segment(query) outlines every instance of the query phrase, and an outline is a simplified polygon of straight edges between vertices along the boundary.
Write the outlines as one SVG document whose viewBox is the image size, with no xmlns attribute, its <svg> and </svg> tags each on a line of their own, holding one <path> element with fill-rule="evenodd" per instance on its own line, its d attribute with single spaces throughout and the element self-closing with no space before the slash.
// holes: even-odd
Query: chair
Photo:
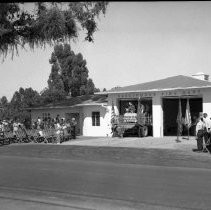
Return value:
<svg viewBox="0 0 211 210">
<path fill-rule="evenodd" d="M 16 131 L 16 136 L 18 143 L 25 143 L 27 141 L 27 137 L 25 132 L 21 129 L 18 129 L 17 133 Z"/>
<path fill-rule="evenodd" d="M 0 132 L 0 143 L 1 145 L 5 145 L 6 143 L 9 144 L 10 144 L 10 141 L 8 137 L 7 136 L 6 134 L 5 136 L 5 132 Z"/>
<path fill-rule="evenodd" d="M 31 142 L 38 143 L 38 140 L 37 139 L 39 138 L 38 131 L 35 129 L 29 129 L 31 130 L 27 130 L 28 138 L 29 138 Z"/>
<path fill-rule="evenodd" d="M 16 143 L 16 138 L 14 136 L 12 131 L 5 131 L 4 134 L 5 141 L 8 142 L 9 145 L 11 142 Z"/>
<path fill-rule="evenodd" d="M 211 155 L 211 137 L 209 137 L 207 142 L 205 144 L 204 138 L 203 141 L 203 151 L 206 151 L 210 153 Z"/>
<path fill-rule="evenodd" d="M 54 143 L 55 139 L 54 133 L 54 129 L 50 128 L 47 128 L 43 130 L 43 135 L 45 144 L 46 143 Z"/>
</svg>

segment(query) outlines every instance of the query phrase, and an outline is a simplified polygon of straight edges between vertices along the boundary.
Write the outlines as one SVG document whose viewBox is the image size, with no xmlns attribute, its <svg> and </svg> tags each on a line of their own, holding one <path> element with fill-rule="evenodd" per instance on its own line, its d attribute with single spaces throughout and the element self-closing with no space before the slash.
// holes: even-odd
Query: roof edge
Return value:
<svg viewBox="0 0 211 210">
<path fill-rule="evenodd" d="M 124 91 L 115 91 L 107 92 L 104 94 L 108 94 L 121 93 L 127 93 L 142 92 L 158 92 L 162 91 L 177 90 L 190 89 L 194 89 L 203 88 L 203 89 L 207 88 L 211 88 L 211 84 L 210 86 L 200 86 L 184 87 L 169 88 L 163 89 L 154 89 L 144 90 L 140 90 Z M 98 94 L 100 93 L 95 93 Z"/>
<path fill-rule="evenodd" d="M 78 104 L 71 106 L 58 106 L 44 107 L 45 106 L 37 107 L 30 107 L 24 109 L 26 110 L 33 110 L 48 109 L 56 109 L 71 108 L 85 106 L 102 106 L 108 104 L 106 103 L 95 103 L 91 104 Z"/>
</svg>

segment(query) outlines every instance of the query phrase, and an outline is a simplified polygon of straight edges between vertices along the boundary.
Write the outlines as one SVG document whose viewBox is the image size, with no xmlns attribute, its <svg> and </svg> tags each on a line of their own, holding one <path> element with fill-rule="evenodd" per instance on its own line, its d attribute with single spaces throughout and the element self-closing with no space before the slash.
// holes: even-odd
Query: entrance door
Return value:
<svg viewBox="0 0 211 210">
<path fill-rule="evenodd" d="M 176 122 L 178 111 L 178 107 L 179 99 L 168 98 L 164 98 L 163 101 L 163 122 L 164 132 L 164 136 L 176 136 L 177 134 L 177 120 Z M 199 113 L 200 112 L 202 112 L 202 98 L 190 98 L 189 100 L 191 116 L 192 125 L 190 129 L 189 130 L 189 134 L 193 136 L 194 134 L 195 136 L 195 126 L 194 124 Z M 181 98 L 182 116 L 183 117 L 185 118 L 185 114 L 186 108 L 187 98 L 183 98 L 182 100 Z M 184 125 L 182 135 L 186 136 L 188 132 L 186 127 Z"/>
<path fill-rule="evenodd" d="M 75 118 L 76 122 L 77 122 L 76 129 L 76 135 L 80 135 L 81 134 L 80 127 L 80 114 L 78 113 L 67 113 L 65 114 L 66 116 L 67 121 L 68 119 L 72 120 L 70 119 Z"/>
</svg>

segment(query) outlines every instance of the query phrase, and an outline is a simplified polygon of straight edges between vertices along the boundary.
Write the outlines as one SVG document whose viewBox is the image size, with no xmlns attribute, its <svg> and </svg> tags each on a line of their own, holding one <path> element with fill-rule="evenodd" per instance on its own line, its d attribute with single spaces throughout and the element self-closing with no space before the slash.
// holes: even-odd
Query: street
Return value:
<svg viewBox="0 0 211 210">
<path fill-rule="evenodd" d="M 210 167 L 194 167 L 169 165 L 153 165 L 149 160 L 149 164 L 146 163 L 146 153 L 144 164 L 140 164 L 121 163 L 110 161 L 94 160 L 86 160 L 86 158 L 76 159 L 65 158 L 61 159 L 58 158 L 30 157 L 18 155 L 13 155 L 6 154 L 1 154 L 0 175 L 0 209 L 83 209 L 164 209 L 202 209 L 209 210 L 211 203 L 211 178 L 211 172 Z M 154 149 L 154 156 L 162 154 L 162 159 L 169 158 L 164 149 L 162 153 Z M 210 164 L 210 159 L 207 155 L 207 164 Z M 33 152 L 32 147 L 28 146 L 28 149 Z M 1 147 L 0 151 L 3 153 L 4 147 Z M 140 158 L 142 154 L 140 148 Z M 62 148 L 58 146 L 58 150 Z M 46 147 L 45 145 L 39 145 Z"/>
</svg>

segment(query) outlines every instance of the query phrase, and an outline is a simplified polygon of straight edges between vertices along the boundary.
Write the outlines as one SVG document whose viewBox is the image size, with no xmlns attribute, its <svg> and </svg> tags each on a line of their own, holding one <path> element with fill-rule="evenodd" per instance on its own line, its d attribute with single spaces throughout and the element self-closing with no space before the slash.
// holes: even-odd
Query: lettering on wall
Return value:
<svg viewBox="0 0 211 210">
<path fill-rule="evenodd" d="M 154 92 L 149 92 L 143 93 L 144 92 L 140 93 L 121 93 L 117 94 L 117 98 L 137 98 L 148 97 L 152 97 L 156 96 L 156 93 Z"/>
<path fill-rule="evenodd" d="M 197 89 L 187 89 L 189 90 L 185 90 L 169 91 L 163 91 L 161 92 L 161 96 L 174 96 L 189 95 L 198 95 L 202 92 L 201 91 L 200 89 L 195 90 Z"/>
<path fill-rule="evenodd" d="M 148 92 L 132 93 L 120 93 L 116 94 L 116 95 L 115 99 L 116 97 L 119 98 L 140 98 L 155 97 L 157 93 L 158 94 L 164 97 L 169 96 L 173 96 L 190 95 L 197 95 L 201 94 L 201 90 L 199 89 L 188 89 L 184 90 L 176 90 L 166 91 L 156 92 L 158 93 L 154 92 Z"/>
</svg>

